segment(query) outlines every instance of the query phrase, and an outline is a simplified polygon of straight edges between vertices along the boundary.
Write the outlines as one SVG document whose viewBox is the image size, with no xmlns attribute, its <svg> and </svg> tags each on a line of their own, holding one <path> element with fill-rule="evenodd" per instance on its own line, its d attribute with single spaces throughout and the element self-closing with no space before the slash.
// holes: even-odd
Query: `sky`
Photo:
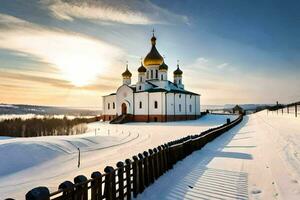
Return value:
<svg viewBox="0 0 300 200">
<path fill-rule="evenodd" d="M 140 65 L 140 59 L 149 52 L 151 46 L 150 39 L 154 28 L 157 39 L 157 49 L 165 58 L 165 62 L 169 66 L 168 77 L 172 81 L 177 59 L 183 72 L 183 82 L 186 89 L 201 94 L 202 104 L 215 105 L 251 103 L 288 103 L 300 100 L 300 2 L 296 0 L 283 1 L 249 0 L 161 0 L 136 0 L 120 1 L 112 0 L 0 0 L 0 103 L 5 103 L 89 107 L 102 107 L 102 95 L 113 93 L 122 83 L 121 73 L 125 70 L 127 60 L 134 84 L 137 80 L 137 69 Z"/>
</svg>

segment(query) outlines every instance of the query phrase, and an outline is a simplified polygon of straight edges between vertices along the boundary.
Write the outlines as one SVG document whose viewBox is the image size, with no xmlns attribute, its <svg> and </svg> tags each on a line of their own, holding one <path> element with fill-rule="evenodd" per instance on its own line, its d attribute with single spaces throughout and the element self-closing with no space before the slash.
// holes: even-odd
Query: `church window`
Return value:
<svg viewBox="0 0 300 200">
<path fill-rule="evenodd" d="M 149 79 L 149 71 L 147 71 L 147 79 Z"/>
<path fill-rule="evenodd" d="M 158 79 L 158 70 L 155 70 L 155 78 Z"/>
<path fill-rule="evenodd" d="M 140 100 L 139 105 L 140 110 L 142 107 L 142 102 Z"/>
<path fill-rule="evenodd" d="M 142 82 L 142 77 L 140 75 L 140 82 Z"/>
<path fill-rule="evenodd" d="M 151 72 L 151 79 L 153 79 L 153 70 L 149 71 Z"/>
<path fill-rule="evenodd" d="M 181 104 L 179 104 L 179 112 L 181 112 Z"/>
<path fill-rule="evenodd" d="M 161 74 L 161 80 L 163 80 L 163 74 Z"/>
<path fill-rule="evenodd" d="M 190 100 L 192 97 L 192 95 L 190 95 Z"/>
<path fill-rule="evenodd" d="M 143 87 L 139 86 L 139 90 L 143 89 L 141 88 Z"/>
<path fill-rule="evenodd" d="M 179 94 L 179 98 L 181 98 L 181 94 Z"/>
<path fill-rule="evenodd" d="M 158 107 L 158 102 L 156 100 L 154 103 L 154 108 L 157 109 Z"/>
<path fill-rule="evenodd" d="M 113 101 L 113 109 L 115 109 L 115 103 Z"/>
<path fill-rule="evenodd" d="M 108 103 L 108 111 L 110 108 L 110 103 Z"/>
<path fill-rule="evenodd" d="M 179 80 L 179 84 L 181 84 L 181 80 Z"/>
<path fill-rule="evenodd" d="M 189 111 L 192 112 L 192 105 L 190 103 L 189 107 Z"/>
</svg>

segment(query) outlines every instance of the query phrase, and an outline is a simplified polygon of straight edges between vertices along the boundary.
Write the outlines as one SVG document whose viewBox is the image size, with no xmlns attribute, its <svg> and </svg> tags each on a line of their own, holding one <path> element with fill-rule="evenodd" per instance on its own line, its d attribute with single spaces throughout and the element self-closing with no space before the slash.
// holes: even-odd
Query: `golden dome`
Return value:
<svg viewBox="0 0 300 200">
<path fill-rule="evenodd" d="M 142 61 L 141 64 L 142 65 L 138 68 L 138 72 L 141 73 L 145 73 L 147 70 L 143 65 Z"/>
<path fill-rule="evenodd" d="M 181 69 L 180 71 L 179 64 L 177 64 L 177 69 L 173 72 L 174 76 L 178 76 L 178 77 L 182 76 L 183 73 Z"/>
<path fill-rule="evenodd" d="M 168 69 L 168 65 L 164 64 L 166 63 L 164 62 L 159 66 L 159 70 L 162 71 L 167 71 Z"/>
<path fill-rule="evenodd" d="M 144 66 L 155 65 L 160 65 L 162 64 L 164 60 L 162 56 L 160 55 L 155 46 L 156 44 L 156 38 L 153 34 L 153 38 L 152 36 L 151 41 L 152 46 L 151 50 L 147 55 L 144 60 Z"/>
<path fill-rule="evenodd" d="M 125 72 L 122 73 L 123 78 L 131 78 L 132 74 L 128 69 L 128 65 L 126 65 L 126 69 Z"/>
</svg>

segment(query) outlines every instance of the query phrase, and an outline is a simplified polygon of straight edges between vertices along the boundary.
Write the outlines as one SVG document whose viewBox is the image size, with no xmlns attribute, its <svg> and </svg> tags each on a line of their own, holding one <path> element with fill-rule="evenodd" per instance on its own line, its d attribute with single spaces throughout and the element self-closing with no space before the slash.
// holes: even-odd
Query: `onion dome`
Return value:
<svg viewBox="0 0 300 200">
<path fill-rule="evenodd" d="M 182 70 L 179 69 L 179 64 L 177 64 L 177 69 L 173 72 L 174 76 L 182 76 L 183 73 Z"/>
<path fill-rule="evenodd" d="M 141 73 L 145 73 L 147 70 L 143 65 L 142 61 L 141 64 L 142 65 L 138 68 L 138 72 Z"/>
<path fill-rule="evenodd" d="M 167 71 L 168 69 L 168 65 L 164 64 L 166 63 L 164 62 L 159 66 L 159 70 L 162 71 Z"/>
<path fill-rule="evenodd" d="M 122 73 L 123 78 L 131 78 L 132 74 L 128 69 L 128 65 L 126 65 L 126 69 L 125 72 Z"/>
<path fill-rule="evenodd" d="M 153 38 L 152 36 L 151 41 L 152 46 L 151 50 L 147 55 L 144 60 L 144 64 L 146 67 L 150 65 L 161 65 L 163 62 L 164 61 L 162 56 L 161 56 L 157 50 L 155 44 L 156 46 L 156 38 L 153 34 Z"/>
</svg>

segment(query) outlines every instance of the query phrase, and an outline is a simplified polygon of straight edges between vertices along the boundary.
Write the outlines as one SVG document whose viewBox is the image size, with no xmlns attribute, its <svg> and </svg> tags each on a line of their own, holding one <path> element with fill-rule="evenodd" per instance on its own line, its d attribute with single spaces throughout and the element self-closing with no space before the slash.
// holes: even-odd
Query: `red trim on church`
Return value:
<svg viewBox="0 0 300 200">
<path fill-rule="evenodd" d="M 133 115 L 131 121 L 136 122 L 162 122 L 175 121 L 194 120 L 200 118 L 200 115 L 148 115 Z M 105 121 L 109 121 L 113 120 L 116 116 L 117 115 L 103 115 L 102 118 Z"/>
</svg>

